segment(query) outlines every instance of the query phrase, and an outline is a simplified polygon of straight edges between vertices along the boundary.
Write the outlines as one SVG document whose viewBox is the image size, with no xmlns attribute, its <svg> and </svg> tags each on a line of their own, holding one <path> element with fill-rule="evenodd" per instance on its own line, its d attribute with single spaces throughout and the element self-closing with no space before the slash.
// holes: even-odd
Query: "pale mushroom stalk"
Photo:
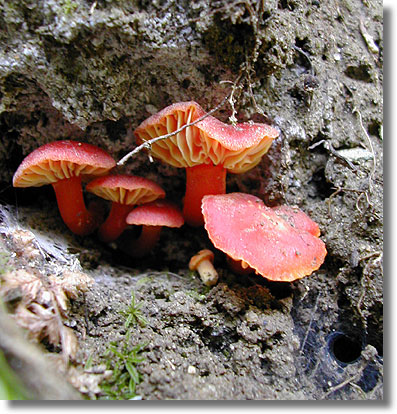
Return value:
<svg viewBox="0 0 397 414">
<path fill-rule="evenodd" d="M 206 286 L 212 286 L 216 284 L 219 277 L 217 272 L 213 265 L 214 256 L 213 252 L 207 249 L 199 251 L 196 255 L 192 257 L 189 263 L 189 270 L 196 270 L 199 274 L 201 279 Z"/>
<path fill-rule="evenodd" d="M 218 274 L 210 260 L 204 260 L 198 265 L 197 270 L 203 282 L 206 286 L 210 286 L 215 285 L 218 279 Z"/>
</svg>

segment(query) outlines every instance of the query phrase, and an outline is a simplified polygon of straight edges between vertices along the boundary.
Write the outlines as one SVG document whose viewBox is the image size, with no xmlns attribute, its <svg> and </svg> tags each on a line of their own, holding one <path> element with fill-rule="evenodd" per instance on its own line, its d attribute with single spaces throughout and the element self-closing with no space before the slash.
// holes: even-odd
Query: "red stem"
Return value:
<svg viewBox="0 0 397 414">
<path fill-rule="evenodd" d="M 203 197 L 206 195 L 226 194 L 226 169 L 221 165 L 203 164 L 196 166 L 186 168 L 186 191 L 184 199 L 184 204 L 183 213 L 185 220 L 189 225 L 197 227 L 204 224 L 201 208 L 201 202 Z"/>
<path fill-rule="evenodd" d="M 133 240 L 129 243 L 128 254 L 133 257 L 138 258 L 142 257 L 146 255 L 151 251 L 158 241 L 159 239 L 162 228 L 162 226 L 146 226 L 142 226 L 142 231 L 139 237 Z"/>
<path fill-rule="evenodd" d="M 96 229 L 99 224 L 99 218 L 95 211 L 87 210 L 84 200 L 81 182 L 81 176 L 64 179 L 52 184 L 56 195 L 58 206 L 62 219 L 70 230 L 75 234 L 83 236 L 91 233 Z"/>
<path fill-rule="evenodd" d="M 105 242 L 108 243 L 117 239 L 122 233 L 125 229 L 127 225 L 126 218 L 129 213 L 134 207 L 133 205 L 125 205 L 117 202 L 113 202 L 110 213 L 105 221 L 100 227 L 98 233 L 100 239 Z"/>
</svg>

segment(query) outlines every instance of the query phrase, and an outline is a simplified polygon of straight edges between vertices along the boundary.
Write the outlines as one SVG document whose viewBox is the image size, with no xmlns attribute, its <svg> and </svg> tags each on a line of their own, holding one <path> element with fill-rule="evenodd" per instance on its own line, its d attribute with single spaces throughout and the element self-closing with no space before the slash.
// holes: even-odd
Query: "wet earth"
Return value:
<svg viewBox="0 0 397 414">
<path fill-rule="evenodd" d="M 205 400 L 258 399 L 290 400 L 295 399 L 383 399 L 383 131 L 382 70 L 383 60 L 382 3 L 378 1 L 316 1 L 286 0 L 262 2 L 198 2 L 172 1 L 41 1 L 5 2 L 0 17 L 0 75 L 0 268 L 2 300 L 14 324 L 25 325 L 20 347 L 10 346 L 13 331 L 2 328 L 0 346 L 9 364 L 36 398 L 50 398 L 54 395 L 38 393 L 20 368 L 28 342 L 37 342 L 45 364 L 49 361 L 57 381 L 68 384 L 63 398 L 112 398 Z M 39 145 L 59 139 L 81 140 L 100 146 L 118 160 L 136 146 L 132 131 L 147 117 L 173 102 L 195 100 L 207 110 L 214 108 L 236 86 L 233 105 L 226 104 L 214 115 L 226 122 L 235 108 L 239 121 L 270 122 L 281 134 L 257 167 L 243 174 L 228 174 L 226 190 L 254 194 L 270 205 L 297 205 L 319 224 L 328 254 L 320 270 L 294 283 L 274 283 L 258 275 L 238 276 L 229 271 L 224 254 L 213 247 L 203 228 L 164 229 L 158 246 L 146 257 L 137 261 L 121 251 L 116 243 L 105 245 L 94 236 L 73 236 L 60 221 L 52 188 L 12 189 L 12 176 L 23 158 Z M 158 182 L 167 191 L 167 197 L 180 205 L 184 192 L 185 172 L 152 160 L 142 151 L 117 171 L 145 176 Z M 189 259 L 203 247 L 213 250 L 220 281 L 213 287 L 204 286 L 197 273 L 188 270 Z M 48 321 L 18 312 L 29 297 L 43 313 L 52 311 Z M 69 271 L 77 275 L 72 289 L 64 284 Z M 134 378 L 129 389 L 114 391 L 126 378 Z M 128 355 L 132 359 L 128 369 L 119 362 Z M 42 328 L 32 334 L 32 319 Z M 40 366 L 28 372 L 39 377 Z M 69 298 L 63 302 L 60 286 Z"/>
</svg>

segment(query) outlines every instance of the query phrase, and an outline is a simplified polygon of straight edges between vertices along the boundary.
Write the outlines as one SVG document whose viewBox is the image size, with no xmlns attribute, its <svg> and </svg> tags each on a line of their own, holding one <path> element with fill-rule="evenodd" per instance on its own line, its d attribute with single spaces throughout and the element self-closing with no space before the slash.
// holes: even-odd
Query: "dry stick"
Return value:
<svg viewBox="0 0 397 414">
<path fill-rule="evenodd" d="M 150 149 L 153 144 L 158 141 L 166 139 L 176 135 L 185 129 L 198 123 L 205 119 L 207 117 L 211 115 L 223 106 L 229 98 L 228 94 L 217 106 L 204 115 L 197 119 L 189 123 L 184 125 L 175 131 L 171 133 L 154 138 L 147 141 L 137 147 L 132 151 L 128 153 L 120 160 L 117 163 L 118 166 L 124 165 L 128 160 L 130 158 L 139 152 L 143 149 Z"/>
<path fill-rule="evenodd" d="M 328 389 L 328 390 L 322 397 L 323 400 L 333 393 L 339 390 L 345 386 L 348 385 L 352 385 L 352 382 L 357 379 L 358 379 L 361 374 L 362 374 L 363 368 L 361 368 L 356 374 L 348 378 L 342 382 Z"/>
<path fill-rule="evenodd" d="M 359 120 L 360 125 L 366 139 L 369 144 L 373 159 L 373 167 L 371 172 L 369 176 L 369 188 L 370 194 L 372 191 L 372 184 L 373 178 L 375 174 L 377 166 L 376 160 L 376 156 L 372 142 L 364 126 L 362 121 L 362 117 L 360 112 L 357 108 L 353 108 L 352 113 L 357 113 Z"/>
</svg>

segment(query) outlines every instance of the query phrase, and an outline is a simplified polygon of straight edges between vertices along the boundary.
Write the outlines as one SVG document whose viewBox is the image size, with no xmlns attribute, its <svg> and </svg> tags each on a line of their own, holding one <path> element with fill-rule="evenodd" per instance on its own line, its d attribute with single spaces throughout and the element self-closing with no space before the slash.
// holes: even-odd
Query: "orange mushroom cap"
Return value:
<svg viewBox="0 0 397 414">
<path fill-rule="evenodd" d="M 201 200 L 204 195 L 213 194 L 222 194 L 226 192 L 226 170 L 235 173 L 243 173 L 254 167 L 259 163 L 261 158 L 268 150 L 273 140 L 279 136 L 278 131 L 269 125 L 248 122 L 235 125 L 226 124 L 210 115 L 195 124 L 187 127 L 170 137 L 152 143 L 150 149 L 153 156 L 175 167 L 186 167 L 186 190 L 184 200 L 183 214 L 187 223 L 194 226 L 199 226 L 204 223 L 201 212 Z M 198 120 L 205 115 L 205 111 L 194 101 L 173 104 L 144 121 L 134 132 L 137 138 L 137 142 L 141 143 L 160 136 L 174 133 L 184 126 Z"/>
<path fill-rule="evenodd" d="M 212 242 L 216 247 L 224 252 L 234 260 L 243 261 L 251 267 L 259 274 L 272 281 L 294 281 L 310 274 L 321 266 L 327 253 L 323 242 L 312 234 L 304 230 L 292 226 L 282 218 L 272 209 L 264 205 L 262 200 L 252 195 L 241 193 L 232 193 L 228 194 L 204 196 L 202 203 L 202 209 L 205 222 L 205 227 Z"/>
<path fill-rule="evenodd" d="M 129 212 L 133 209 L 135 205 L 148 203 L 160 198 L 165 197 L 165 191 L 157 184 L 152 180 L 142 177 L 131 175 L 111 175 L 109 176 L 101 177 L 92 181 L 86 186 L 86 190 L 93 193 L 102 198 L 112 201 L 112 207 L 109 216 L 99 229 L 99 236 L 103 242 L 110 242 L 118 238 L 124 230 L 127 224 L 126 218 Z"/>
<path fill-rule="evenodd" d="M 157 199 L 165 197 L 165 192 L 158 184 L 151 180 L 146 178 L 137 176 L 120 174 L 121 175 L 110 175 L 96 179 L 87 184 L 86 190 L 93 193 L 98 196 L 107 200 L 118 203 L 128 205 L 134 205 L 148 203 Z"/>
<path fill-rule="evenodd" d="M 197 270 L 198 267 L 201 262 L 205 260 L 206 261 L 210 261 L 212 264 L 214 260 L 214 254 L 211 250 L 207 249 L 202 249 L 204 250 L 201 250 L 189 260 L 189 269 L 192 270 Z"/>
<path fill-rule="evenodd" d="M 268 150 L 273 140 L 279 136 L 278 131 L 269 125 L 248 122 L 235 125 L 225 124 L 211 115 L 194 125 L 186 128 L 174 136 L 151 144 L 151 154 L 167 163 L 176 167 L 191 167 L 202 164 L 210 164 L 217 165 L 222 164 L 224 168 L 233 173 L 242 173 L 256 166 L 262 157 Z M 194 101 L 173 104 L 147 119 L 136 128 L 135 133 L 138 144 L 156 137 L 174 132 L 183 126 L 205 115 L 205 111 Z"/>
</svg>

